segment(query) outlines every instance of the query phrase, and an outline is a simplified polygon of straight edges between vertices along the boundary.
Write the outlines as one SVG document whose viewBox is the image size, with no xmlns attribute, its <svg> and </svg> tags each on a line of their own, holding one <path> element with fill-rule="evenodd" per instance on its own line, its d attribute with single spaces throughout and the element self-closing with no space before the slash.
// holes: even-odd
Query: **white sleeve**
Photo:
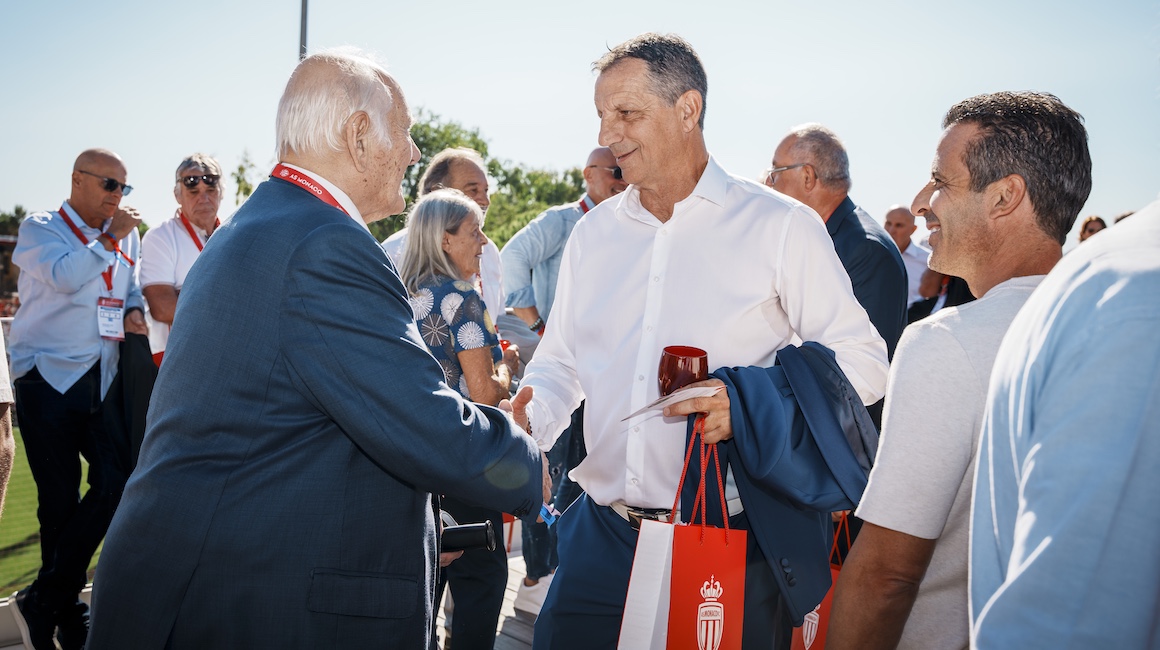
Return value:
<svg viewBox="0 0 1160 650">
<path fill-rule="evenodd" d="M 179 285 L 176 275 L 177 253 L 174 239 L 171 235 L 171 229 L 163 225 L 147 231 L 141 243 L 141 253 L 139 279 L 142 287 L 158 284 L 175 286 Z"/>
<path fill-rule="evenodd" d="M 803 341 L 815 341 L 835 351 L 837 362 L 865 404 L 872 404 L 884 396 L 889 365 L 885 342 L 871 323 L 866 312 L 855 298 L 849 277 L 836 254 L 833 243 L 821 220 L 814 211 L 803 205 L 790 210 L 781 241 L 776 290 L 791 327 Z"/>
</svg>

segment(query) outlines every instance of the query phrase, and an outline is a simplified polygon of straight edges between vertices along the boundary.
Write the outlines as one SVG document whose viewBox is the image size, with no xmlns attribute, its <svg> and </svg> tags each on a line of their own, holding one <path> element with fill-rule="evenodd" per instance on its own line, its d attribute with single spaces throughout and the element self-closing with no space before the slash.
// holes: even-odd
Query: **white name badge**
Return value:
<svg viewBox="0 0 1160 650">
<path fill-rule="evenodd" d="M 102 338 L 119 341 L 124 340 L 124 300 L 101 296 L 98 300 L 97 309 L 97 321 L 99 334 Z"/>
</svg>

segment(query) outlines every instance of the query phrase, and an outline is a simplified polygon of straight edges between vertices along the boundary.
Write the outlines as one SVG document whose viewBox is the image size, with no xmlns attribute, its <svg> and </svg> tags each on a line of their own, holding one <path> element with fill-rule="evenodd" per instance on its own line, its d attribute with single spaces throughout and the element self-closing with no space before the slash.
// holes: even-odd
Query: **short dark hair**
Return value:
<svg viewBox="0 0 1160 650">
<path fill-rule="evenodd" d="M 660 34 L 649 32 L 635 37 L 615 46 L 593 63 L 593 68 L 598 74 L 630 58 L 639 59 L 647 63 L 653 92 L 673 105 L 687 90 L 695 90 L 701 94 L 702 107 L 698 125 L 703 132 L 707 100 L 707 77 L 699 56 L 688 42 L 676 34 Z"/>
<path fill-rule="evenodd" d="M 1039 227 L 1062 245 L 1091 191 L 1091 159 L 1082 116 L 1049 93 L 1025 92 L 998 92 L 979 95 L 959 102 L 948 111 L 943 121 L 944 129 L 956 124 L 975 124 L 980 130 L 980 135 L 966 147 L 963 160 L 971 176 L 971 191 L 979 192 L 992 183 L 1011 174 L 1018 174 L 1024 179 Z"/>
</svg>

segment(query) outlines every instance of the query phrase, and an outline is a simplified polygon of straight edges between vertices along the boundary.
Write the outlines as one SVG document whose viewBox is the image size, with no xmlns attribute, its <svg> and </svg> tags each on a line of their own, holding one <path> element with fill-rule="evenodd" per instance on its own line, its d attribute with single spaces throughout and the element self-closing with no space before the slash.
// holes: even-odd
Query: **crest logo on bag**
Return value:
<svg viewBox="0 0 1160 650">
<path fill-rule="evenodd" d="M 715 576 L 711 575 L 710 579 L 702 584 L 700 592 L 705 601 L 698 608 L 697 626 L 698 634 L 698 643 L 700 650 L 717 650 L 721 641 L 724 625 L 724 606 L 718 600 L 723 592 L 720 582 L 715 580 Z"/>
<path fill-rule="evenodd" d="M 805 615 L 802 630 L 803 641 L 806 649 L 807 650 L 811 647 L 817 635 L 820 618 L 819 610 L 821 603 L 809 613 Z"/>
</svg>

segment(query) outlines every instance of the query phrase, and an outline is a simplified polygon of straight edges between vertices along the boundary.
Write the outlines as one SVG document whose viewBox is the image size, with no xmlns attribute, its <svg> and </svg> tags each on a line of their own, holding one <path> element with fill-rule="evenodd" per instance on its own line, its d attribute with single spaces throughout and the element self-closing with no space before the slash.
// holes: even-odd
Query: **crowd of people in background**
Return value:
<svg viewBox="0 0 1160 650">
<path fill-rule="evenodd" d="M 616 647 L 641 520 L 674 521 L 688 417 L 702 418 L 704 441 L 724 449 L 724 502 L 709 522 L 749 531 L 743 647 L 784 648 L 830 587 L 829 552 L 836 509 L 791 495 L 779 478 L 755 476 L 747 420 L 779 396 L 777 388 L 726 390 L 625 419 L 658 395 L 654 380 L 661 348 L 689 344 L 707 350 L 713 368 L 774 368 L 780 349 L 808 342 L 824 346 L 882 437 L 861 498 L 848 504 L 854 536 L 836 585 L 826 648 L 846 648 L 1160 647 L 1160 516 L 1148 500 L 1158 489 L 1160 364 L 1160 202 L 1113 220 L 1087 216 L 1074 252 L 1062 249 L 1091 190 L 1091 161 L 1083 118 L 1050 93 L 997 92 L 964 99 L 946 113 L 928 184 L 877 218 L 855 203 L 847 149 L 836 132 L 817 122 L 794 126 L 779 140 L 762 179 L 734 176 L 710 155 L 704 136 L 708 78 L 693 47 L 676 35 L 645 34 L 613 47 L 594 64 L 598 143 L 585 160 L 583 196 L 539 214 L 500 248 L 486 236 L 489 184 L 483 156 L 463 146 L 433 153 L 402 231 L 377 243 L 365 223 L 404 211 L 401 175 L 419 160 L 403 90 L 363 53 L 342 50 L 307 57 L 293 73 L 278 109 L 278 166 L 231 219 L 220 218 L 222 165 L 200 152 L 180 160 L 174 178 L 175 215 L 139 238 L 125 161 L 107 149 L 86 149 L 73 164 L 69 198 L 57 209 L 27 216 L 14 253 L 21 304 L 8 339 L 13 383 L 0 371 L 0 508 L 12 460 L 11 403 L 38 493 L 41 565 L 35 580 L 12 598 L 31 648 L 435 647 L 435 611 L 449 590 L 447 642 L 457 650 L 493 647 L 509 573 L 505 547 L 439 553 L 439 510 L 462 524 L 520 518 L 526 571 L 514 607 L 534 618 L 536 649 Z M 80 596 L 89 563 L 105 535 L 92 612 Z M 793 458 L 821 486 L 830 469 Z M 80 498 L 83 457 L 90 489 Z M 720 371 L 702 385 L 725 386 Z M 777 498 L 753 499 L 754 485 Z M 918 217 L 930 234 L 916 240 Z"/>
</svg>

